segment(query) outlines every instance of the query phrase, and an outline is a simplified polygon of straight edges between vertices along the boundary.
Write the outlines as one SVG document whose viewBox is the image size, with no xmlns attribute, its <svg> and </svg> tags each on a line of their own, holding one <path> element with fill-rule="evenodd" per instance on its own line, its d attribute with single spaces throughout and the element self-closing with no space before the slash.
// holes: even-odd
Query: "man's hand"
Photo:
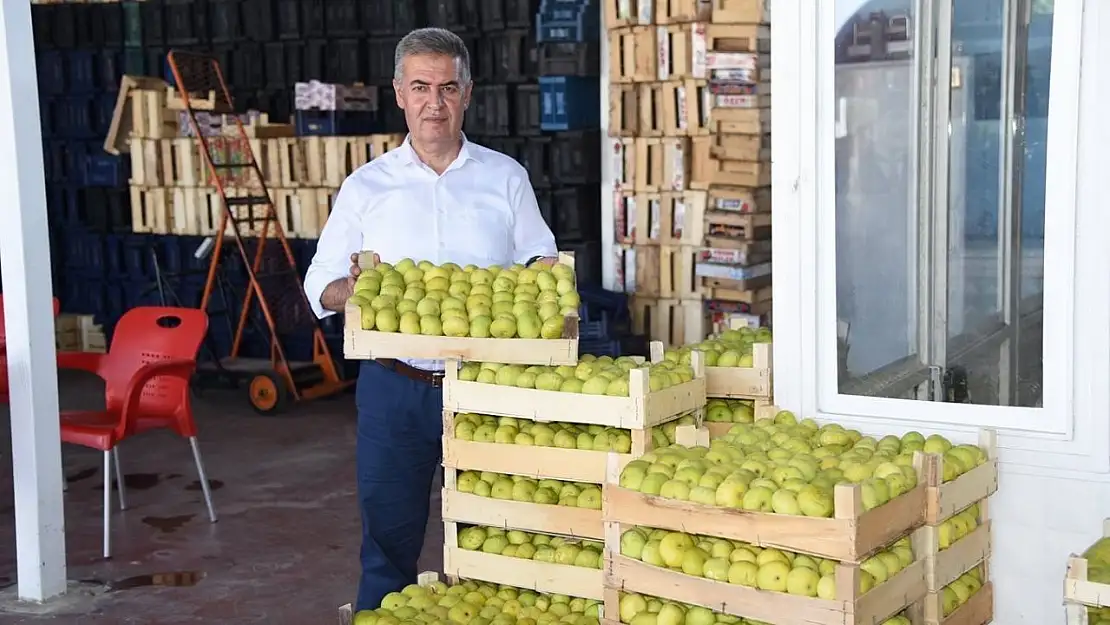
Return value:
<svg viewBox="0 0 1110 625">
<path fill-rule="evenodd" d="M 355 253 L 350 256 L 351 264 L 348 277 L 335 280 L 327 286 L 321 296 L 321 304 L 326 309 L 338 312 L 343 311 L 347 301 L 353 294 L 356 280 L 361 273 L 361 269 L 358 264 L 359 253 Z M 374 263 L 380 263 L 379 255 L 374 253 Z"/>
<path fill-rule="evenodd" d="M 543 257 L 536 260 L 532 265 L 542 265 L 550 267 L 558 263 L 559 259 L 556 257 Z"/>
</svg>

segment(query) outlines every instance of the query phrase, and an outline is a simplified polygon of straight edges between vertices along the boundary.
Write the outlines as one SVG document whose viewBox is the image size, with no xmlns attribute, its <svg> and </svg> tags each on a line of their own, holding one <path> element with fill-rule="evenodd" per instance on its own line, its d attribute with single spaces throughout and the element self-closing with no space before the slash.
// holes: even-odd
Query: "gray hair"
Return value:
<svg viewBox="0 0 1110 625">
<path fill-rule="evenodd" d="M 402 81 L 402 64 L 405 57 L 424 54 L 448 56 L 455 60 L 457 68 L 457 79 L 463 86 L 471 83 L 470 57 L 468 49 L 462 39 L 456 34 L 448 30 L 440 28 L 423 28 L 412 31 L 401 39 L 395 50 L 395 73 L 394 80 Z"/>
</svg>

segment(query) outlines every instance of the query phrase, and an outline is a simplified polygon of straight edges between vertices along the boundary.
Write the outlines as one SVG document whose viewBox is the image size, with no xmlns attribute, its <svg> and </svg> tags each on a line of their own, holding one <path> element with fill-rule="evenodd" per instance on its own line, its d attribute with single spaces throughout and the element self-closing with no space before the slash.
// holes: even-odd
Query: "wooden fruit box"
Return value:
<svg viewBox="0 0 1110 625">
<path fill-rule="evenodd" d="M 987 457 L 987 461 L 949 482 L 942 482 L 943 470 L 943 458 L 935 457 L 926 463 L 924 470 L 929 492 L 925 523 L 929 525 L 937 525 L 946 519 L 977 502 L 985 499 L 997 491 L 998 479 L 997 436 L 993 430 L 981 429 L 979 433 L 979 447 Z"/>
<path fill-rule="evenodd" d="M 923 479 L 914 489 L 872 510 L 864 511 L 860 486 L 855 484 L 839 484 L 834 489 L 834 514 L 832 518 L 808 517 L 723 508 L 645 494 L 621 487 L 618 483 L 623 466 L 616 462 L 607 467 L 606 482 L 603 487 L 604 521 L 646 526 L 744 541 L 762 547 L 772 547 L 847 562 L 859 562 L 920 526 L 924 517 L 926 489 Z M 676 430 L 676 440 L 683 445 L 708 446 L 708 431 L 683 425 Z M 917 454 L 914 460 L 920 476 L 925 454 Z"/>
<path fill-rule="evenodd" d="M 708 432 L 710 440 L 721 438 L 728 434 L 732 427 L 740 423 L 734 422 L 716 422 L 704 421 L 703 426 Z M 765 400 L 754 400 L 754 419 L 756 420 L 773 418 L 779 411 L 778 407 Z"/>
<path fill-rule="evenodd" d="M 773 368 L 772 361 L 773 348 L 771 344 L 756 342 L 753 346 L 753 367 L 706 367 L 706 396 L 712 398 L 757 399 L 769 400 L 773 394 L 772 377 Z"/>
<path fill-rule="evenodd" d="M 445 468 L 442 495 L 442 519 L 446 522 L 463 523 L 522 530 L 537 533 L 564 535 L 600 540 L 604 539 L 602 516 L 601 510 L 496 499 L 458 491 L 456 483 L 458 469 Z"/>
<path fill-rule="evenodd" d="M 701 606 L 735 616 L 758 620 L 774 625 L 876 625 L 925 595 L 924 562 L 919 560 L 911 564 L 896 575 L 862 595 L 858 595 L 858 568 L 851 565 L 839 564 L 836 573 L 838 599 L 830 600 L 768 591 L 696 577 L 654 566 L 620 555 L 607 539 L 604 583 L 607 590 L 604 614 L 617 614 L 618 607 L 614 603 L 618 591 L 635 592 Z M 614 538 L 619 545 L 619 534 Z"/>
<path fill-rule="evenodd" d="M 629 372 L 629 397 L 591 395 L 511 387 L 482 383 L 460 381 L 456 367 L 447 367 L 443 388 L 443 404 L 445 409 L 458 413 L 464 412 L 519 417 L 541 422 L 568 421 L 619 428 L 631 429 L 635 433 L 674 419 L 683 414 L 704 407 L 706 400 L 706 380 L 699 354 L 695 353 L 693 364 L 695 375 L 690 381 L 654 392 L 650 392 L 647 370 L 635 368 Z M 490 358 L 495 362 L 505 361 Z"/>
<path fill-rule="evenodd" d="M 353 604 L 347 604 L 339 607 L 339 625 L 352 625 L 354 614 Z M 432 572 L 423 572 L 417 575 L 416 583 L 421 586 L 427 587 L 440 580 L 438 573 Z"/>
<path fill-rule="evenodd" d="M 937 528 L 933 526 L 925 526 L 918 530 L 914 537 L 914 552 L 922 554 L 926 560 L 928 591 L 938 592 L 961 576 L 989 558 L 991 550 L 991 522 L 987 520 L 982 522 L 977 528 L 944 550 L 939 549 L 936 538 Z"/>
<path fill-rule="evenodd" d="M 993 622 L 993 584 L 987 580 L 981 588 L 962 605 L 946 617 L 943 616 L 941 595 L 937 593 L 930 593 L 911 609 L 909 616 L 912 625 L 986 625 Z"/>
<path fill-rule="evenodd" d="M 579 357 L 578 319 L 577 315 L 566 315 L 562 339 L 509 339 L 433 336 L 362 330 L 359 306 L 348 304 L 345 308 L 344 355 L 347 359 L 362 360 L 389 358 L 405 358 L 439 360 L 484 361 L 511 364 L 576 365 Z M 560 261 L 574 267 L 574 258 L 572 254 L 560 252 Z M 360 256 L 373 257 L 371 252 L 363 252 Z M 374 264 L 368 263 L 366 268 L 371 268 Z"/>
<path fill-rule="evenodd" d="M 1082 622 L 1086 623 L 1086 611 L 1083 606 L 1098 607 L 1110 607 L 1110 584 L 1104 584 L 1088 580 L 1089 561 L 1081 555 L 1073 555 L 1068 558 L 1066 575 L 1064 587 L 1064 598 L 1068 608 L 1068 625 L 1075 625 L 1081 621 L 1076 620 L 1081 612 Z M 1110 536 L 1110 517 L 1103 522 L 1103 537 Z"/>
<path fill-rule="evenodd" d="M 476 470 L 546 479 L 602 484 L 605 480 L 608 463 L 612 461 L 622 468 L 651 449 L 651 438 L 646 430 L 631 430 L 632 445 L 630 453 L 624 454 L 599 451 L 467 441 L 454 437 L 454 413 L 450 410 L 444 410 L 443 463 L 445 474 L 453 470 Z"/>
<path fill-rule="evenodd" d="M 458 546 L 456 524 L 452 522 L 445 522 L 444 571 L 450 579 L 470 579 L 506 585 L 548 593 L 601 600 L 603 596 L 602 588 L 603 570 L 536 561 L 462 549 Z"/>
</svg>

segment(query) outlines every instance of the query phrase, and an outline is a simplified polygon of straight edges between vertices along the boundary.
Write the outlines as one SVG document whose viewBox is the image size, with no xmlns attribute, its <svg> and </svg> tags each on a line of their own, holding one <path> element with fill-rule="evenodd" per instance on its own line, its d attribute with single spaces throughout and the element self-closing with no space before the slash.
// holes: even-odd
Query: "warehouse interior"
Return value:
<svg viewBox="0 0 1110 625">
<path fill-rule="evenodd" d="M 9 314 L 8 349 L 0 323 L 0 459 L 14 471 L 0 471 L 0 546 L 0 590 L 0 624 L 334 623 L 346 625 L 627 625 L 974 625 L 1047 622 L 1042 582 L 1033 609 L 1012 600 L 1035 591 L 1010 565 L 1024 536 L 1010 523 L 1026 473 L 1093 426 L 1102 396 L 1063 397 L 1102 369 L 1081 365 L 1061 299 L 1090 317 L 1090 275 L 1060 265 L 1061 240 L 1089 255 L 1091 242 L 1058 229 L 1091 210 L 1061 152 L 1061 75 L 1079 77 L 1078 57 L 1061 57 L 1053 40 L 1078 31 L 1083 8 L 1055 9 L 1051 0 L 1017 0 L 966 5 L 903 0 L 838 0 L 828 7 L 778 1 L 776 71 L 785 75 L 771 120 L 771 0 L 32 0 L 30 4 L 57 352 L 64 526 L 32 514 L 51 510 L 49 484 L 19 459 L 51 457 L 25 447 L 28 409 L 12 329 L 34 325 Z M 512 281 L 510 338 L 475 331 L 475 271 L 413 259 L 413 272 L 360 255 L 367 296 L 356 290 L 344 313 L 317 320 L 303 297 L 303 280 L 344 179 L 405 141 L 407 122 L 394 102 L 394 50 L 403 35 L 428 25 L 456 32 L 469 49 L 474 88 L 462 128 L 468 140 L 509 155 L 523 166 L 561 255 L 546 287 L 524 288 L 523 267 L 489 268 Z M 414 357 L 466 361 L 444 380 L 443 468 L 436 475 L 418 570 L 468 591 L 429 607 L 442 591 L 428 576 L 372 611 L 352 605 L 359 580 L 355 384 L 361 360 Z M 84 422 L 119 409 L 121 384 L 102 363 L 130 350 L 143 364 L 127 383 L 137 398 L 159 374 L 173 379 L 172 416 L 115 444 L 89 435 Z M 1066 561 L 1067 625 L 1110 624 L 1100 592 L 1109 551 L 1102 542 Z M 397 337 L 380 320 L 423 304 L 433 268 L 465 287 L 469 334 L 449 334 L 423 311 Z M 47 545 L 28 550 L 29 537 L 64 536 L 64 593 L 40 602 L 43 584 L 27 582 L 28 553 L 43 554 L 40 583 L 58 572 Z M 178 326 L 199 347 L 174 354 L 153 336 Z M 1076 200 L 1069 218 L 1045 219 L 1054 197 Z M 536 336 L 525 336 L 521 305 L 537 314 Z M 771 128 L 780 140 L 772 178 Z M 687 540 L 675 562 L 663 549 Z M 1052 527 L 1053 555 L 1066 536 Z M 462 602 L 481 616 L 447 611 Z M 950 85 L 929 82 L 949 69 Z"/>
</svg>

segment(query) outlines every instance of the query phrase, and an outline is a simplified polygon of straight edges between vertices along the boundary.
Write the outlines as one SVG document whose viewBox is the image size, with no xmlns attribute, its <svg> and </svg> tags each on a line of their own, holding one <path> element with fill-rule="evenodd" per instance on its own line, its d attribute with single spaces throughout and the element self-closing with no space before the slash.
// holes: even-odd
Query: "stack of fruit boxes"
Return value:
<svg viewBox="0 0 1110 625">
<path fill-rule="evenodd" d="M 1108 620 L 1110 613 L 1110 584 L 1105 575 L 1106 563 L 1110 561 L 1110 518 L 1103 521 L 1103 537 L 1093 545 L 1082 555 L 1072 555 L 1068 561 L 1064 589 L 1064 596 L 1067 619 L 1067 625 L 1100 625 Z"/>
<path fill-rule="evenodd" d="M 924 526 L 914 533 L 914 551 L 925 558 L 928 594 L 908 611 L 913 625 L 984 625 L 993 621 L 993 587 L 990 581 L 989 558 L 991 547 L 991 524 L 988 513 L 988 498 L 997 490 L 998 478 L 996 434 L 990 430 L 981 430 L 979 434 L 979 452 L 985 461 L 974 467 L 975 459 L 966 455 L 968 448 L 964 445 L 964 451 L 949 451 L 944 454 L 926 454 L 924 476 L 927 487 L 927 505 Z"/>
<path fill-rule="evenodd" d="M 443 464 L 444 468 L 443 513 L 445 529 L 444 571 L 449 575 L 598 600 L 602 599 L 602 572 L 596 569 L 518 558 L 460 548 L 458 525 L 473 525 L 600 541 L 604 536 L 600 504 L 594 509 L 487 498 L 459 490 L 457 481 L 461 471 L 488 472 L 539 479 L 600 484 L 604 481 L 609 452 L 553 447 L 512 445 L 466 440 L 456 437 L 456 415 L 467 413 L 507 417 L 539 423 L 566 422 L 630 430 L 631 446 L 629 453 L 614 454 L 612 461 L 621 467 L 652 448 L 650 428 L 675 420 L 705 405 L 705 379 L 699 356 L 693 359 L 694 377 L 690 381 L 652 392 L 646 369 L 634 368 L 629 373 L 628 397 L 591 395 L 511 387 L 461 380 L 455 367 L 448 366 L 443 390 L 444 412 Z"/>
<path fill-rule="evenodd" d="M 897 573 L 866 592 L 859 592 L 863 562 L 909 534 L 924 521 L 928 488 L 924 482 L 884 504 L 865 511 L 863 487 L 855 483 L 835 486 L 831 518 L 790 515 L 727 508 L 643 494 L 620 485 L 621 466 L 611 461 L 604 490 L 605 550 L 605 619 L 615 621 L 622 592 L 634 592 L 698 606 L 775 625 L 806 623 L 836 625 L 876 624 L 884 622 L 926 596 L 926 559 L 915 553 L 912 561 Z M 765 549 L 774 549 L 834 560 L 835 599 L 761 590 L 746 585 L 727 583 L 659 567 L 621 554 L 622 532 L 636 526 L 746 542 Z M 708 430 L 679 427 L 676 437 L 685 446 L 709 446 Z M 925 454 L 915 454 L 914 463 L 919 476 L 923 473 Z"/>
</svg>

